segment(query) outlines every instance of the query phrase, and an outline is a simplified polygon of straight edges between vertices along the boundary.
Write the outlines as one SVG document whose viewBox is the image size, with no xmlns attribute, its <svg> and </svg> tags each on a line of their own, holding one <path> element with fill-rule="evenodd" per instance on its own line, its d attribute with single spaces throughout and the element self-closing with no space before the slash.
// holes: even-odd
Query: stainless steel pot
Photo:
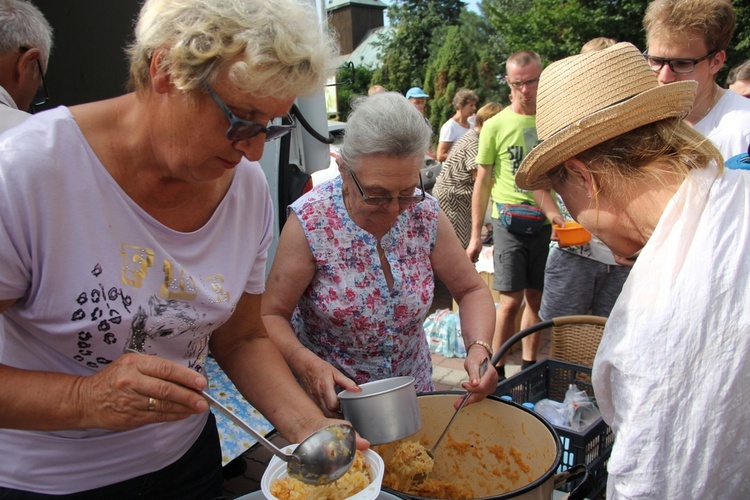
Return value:
<svg viewBox="0 0 750 500">
<path fill-rule="evenodd" d="M 395 377 L 361 384 L 362 392 L 341 391 L 338 395 L 343 415 L 353 426 L 356 431 L 373 445 L 396 441 L 416 433 L 423 426 L 413 377 Z"/>
<path fill-rule="evenodd" d="M 555 474 L 561 461 L 562 451 L 557 433 L 551 425 L 528 409 L 514 403 L 491 396 L 480 402 L 464 407 L 452 426 L 444 443 L 435 452 L 435 468 L 429 477 L 459 485 L 470 486 L 476 499 L 551 499 L 555 488 L 582 475 L 588 475 L 585 466 L 577 466 L 573 474 Z M 454 412 L 453 403 L 461 393 L 457 392 L 420 393 L 417 398 L 423 423 L 421 430 L 405 440 L 419 441 L 429 449 L 440 434 Z M 528 468 L 528 473 L 512 459 L 507 463 L 498 461 L 499 447 L 508 455 L 512 447 L 519 451 L 522 461 Z M 386 463 L 402 441 L 376 447 Z M 570 495 L 571 499 L 583 497 L 590 487 L 589 482 L 586 480 Z M 416 499 L 425 498 L 383 487 L 384 490 L 401 498 Z M 470 450 L 461 453 L 459 444 L 470 445 Z"/>
</svg>

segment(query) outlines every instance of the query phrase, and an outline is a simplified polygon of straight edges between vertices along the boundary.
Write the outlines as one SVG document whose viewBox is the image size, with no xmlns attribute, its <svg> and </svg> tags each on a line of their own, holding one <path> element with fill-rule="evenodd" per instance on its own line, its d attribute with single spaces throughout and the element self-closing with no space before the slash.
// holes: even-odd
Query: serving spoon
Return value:
<svg viewBox="0 0 750 500">
<path fill-rule="evenodd" d="M 471 395 L 470 391 L 466 391 L 458 407 L 455 411 L 452 417 L 446 426 L 442 433 L 434 444 L 431 449 L 424 448 L 424 452 L 429 456 L 432 461 L 432 465 L 434 466 L 435 456 L 435 452 L 462 408 Z M 426 479 L 429 472 L 418 472 L 412 478 L 415 484 L 421 483 Z M 488 367 L 489 359 L 485 358 L 479 366 L 479 375 L 480 379 L 485 373 Z"/>
<path fill-rule="evenodd" d="M 201 395 L 206 399 L 210 406 L 225 416 L 256 439 L 262 446 L 287 463 L 287 471 L 289 476 L 310 485 L 321 485 L 328 484 L 338 479 L 348 471 L 354 461 L 356 450 L 356 434 L 351 426 L 343 424 L 333 424 L 317 430 L 298 445 L 291 455 L 286 453 L 278 448 L 261 434 L 250 426 L 206 391 L 202 389 Z M 146 355 L 143 351 L 142 340 L 137 339 L 131 331 L 131 337 L 123 350 L 124 353 L 133 353 Z"/>
<path fill-rule="evenodd" d="M 211 407 L 215 409 L 251 435 L 263 446 L 286 463 L 289 476 L 311 485 L 322 485 L 330 483 L 338 479 L 346 473 L 353 463 L 356 451 L 356 435 L 352 427 L 344 424 L 333 424 L 320 429 L 309 436 L 296 447 L 292 454 L 288 454 L 278 448 L 261 434 L 246 423 L 234 413 L 205 391 L 201 391 L 202 396 L 208 401 Z"/>
<path fill-rule="evenodd" d="M 469 398 L 471 394 L 468 390 L 466 392 L 458 407 L 455 411 L 452 417 L 446 426 L 442 433 L 433 446 L 430 450 L 427 450 L 427 454 L 434 460 L 434 453 L 437 449 L 440 443 L 444 437 L 457 416 L 459 412 L 463 407 Z M 487 370 L 489 359 L 485 358 L 482 362 L 479 367 L 479 378 L 481 379 Z"/>
</svg>

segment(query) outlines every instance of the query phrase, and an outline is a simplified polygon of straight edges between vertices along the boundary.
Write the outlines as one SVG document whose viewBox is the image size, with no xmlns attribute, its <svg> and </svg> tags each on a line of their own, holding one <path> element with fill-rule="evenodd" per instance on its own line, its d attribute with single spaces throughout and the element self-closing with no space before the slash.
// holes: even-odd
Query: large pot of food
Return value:
<svg viewBox="0 0 750 500">
<path fill-rule="evenodd" d="M 422 393 L 417 397 L 423 422 L 419 432 L 402 440 L 374 447 L 386 464 L 383 490 L 402 498 L 419 499 L 454 499 L 458 498 L 479 499 L 551 499 L 555 487 L 573 478 L 571 474 L 555 474 L 561 461 L 562 451 L 558 436 L 553 427 L 543 419 L 523 406 L 492 396 L 462 409 L 435 452 L 433 469 L 426 477 L 418 471 L 424 455 L 414 456 L 415 449 L 431 449 L 454 413 L 453 404 L 461 393 L 455 392 Z M 589 487 L 586 480 L 571 494 L 569 498 L 583 498 Z M 586 473 L 586 466 L 576 467 L 576 473 Z"/>
</svg>

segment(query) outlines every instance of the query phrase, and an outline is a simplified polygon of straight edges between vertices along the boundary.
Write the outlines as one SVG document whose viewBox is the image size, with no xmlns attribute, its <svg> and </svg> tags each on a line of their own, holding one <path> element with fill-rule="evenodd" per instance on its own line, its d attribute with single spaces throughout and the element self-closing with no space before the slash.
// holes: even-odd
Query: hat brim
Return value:
<svg viewBox="0 0 750 500">
<path fill-rule="evenodd" d="M 515 178 L 518 187 L 528 190 L 551 189 L 550 180 L 545 174 L 565 161 L 594 146 L 617 136 L 653 122 L 672 117 L 684 117 L 693 106 L 697 81 L 680 81 L 653 88 L 626 100 L 591 114 L 569 125 L 541 142 L 528 153 L 521 164 Z"/>
</svg>

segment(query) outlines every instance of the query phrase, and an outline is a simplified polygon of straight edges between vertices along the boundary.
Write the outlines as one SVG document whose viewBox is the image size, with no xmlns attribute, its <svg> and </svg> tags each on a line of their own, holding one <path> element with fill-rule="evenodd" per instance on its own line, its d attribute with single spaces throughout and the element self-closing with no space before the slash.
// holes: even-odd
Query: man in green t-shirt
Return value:
<svg viewBox="0 0 750 500">
<path fill-rule="evenodd" d="M 494 255 L 494 277 L 493 288 L 499 292 L 493 350 L 497 350 L 516 331 L 516 318 L 524 299 L 526 304 L 520 326 L 524 328 L 540 321 L 538 314 L 544 281 L 544 274 L 551 232 L 549 223 L 533 234 L 517 234 L 509 232 L 499 221 L 499 210 L 506 204 L 534 203 L 533 192 L 520 189 L 515 183 L 515 175 L 524 157 L 537 142 L 535 122 L 537 90 L 542 67 L 540 56 L 533 51 L 519 51 L 507 58 L 505 79 L 511 88 L 511 105 L 487 121 L 480 135 L 477 159 L 478 169 L 472 200 L 472 234 L 466 253 L 475 263 L 482 248 L 481 231 L 488 203 L 491 197 L 492 208 Z M 524 368 L 536 361 L 541 334 L 535 334 L 523 340 L 523 352 Z M 502 380 L 504 376 L 504 359 L 497 370 Z"/>
</svg>

